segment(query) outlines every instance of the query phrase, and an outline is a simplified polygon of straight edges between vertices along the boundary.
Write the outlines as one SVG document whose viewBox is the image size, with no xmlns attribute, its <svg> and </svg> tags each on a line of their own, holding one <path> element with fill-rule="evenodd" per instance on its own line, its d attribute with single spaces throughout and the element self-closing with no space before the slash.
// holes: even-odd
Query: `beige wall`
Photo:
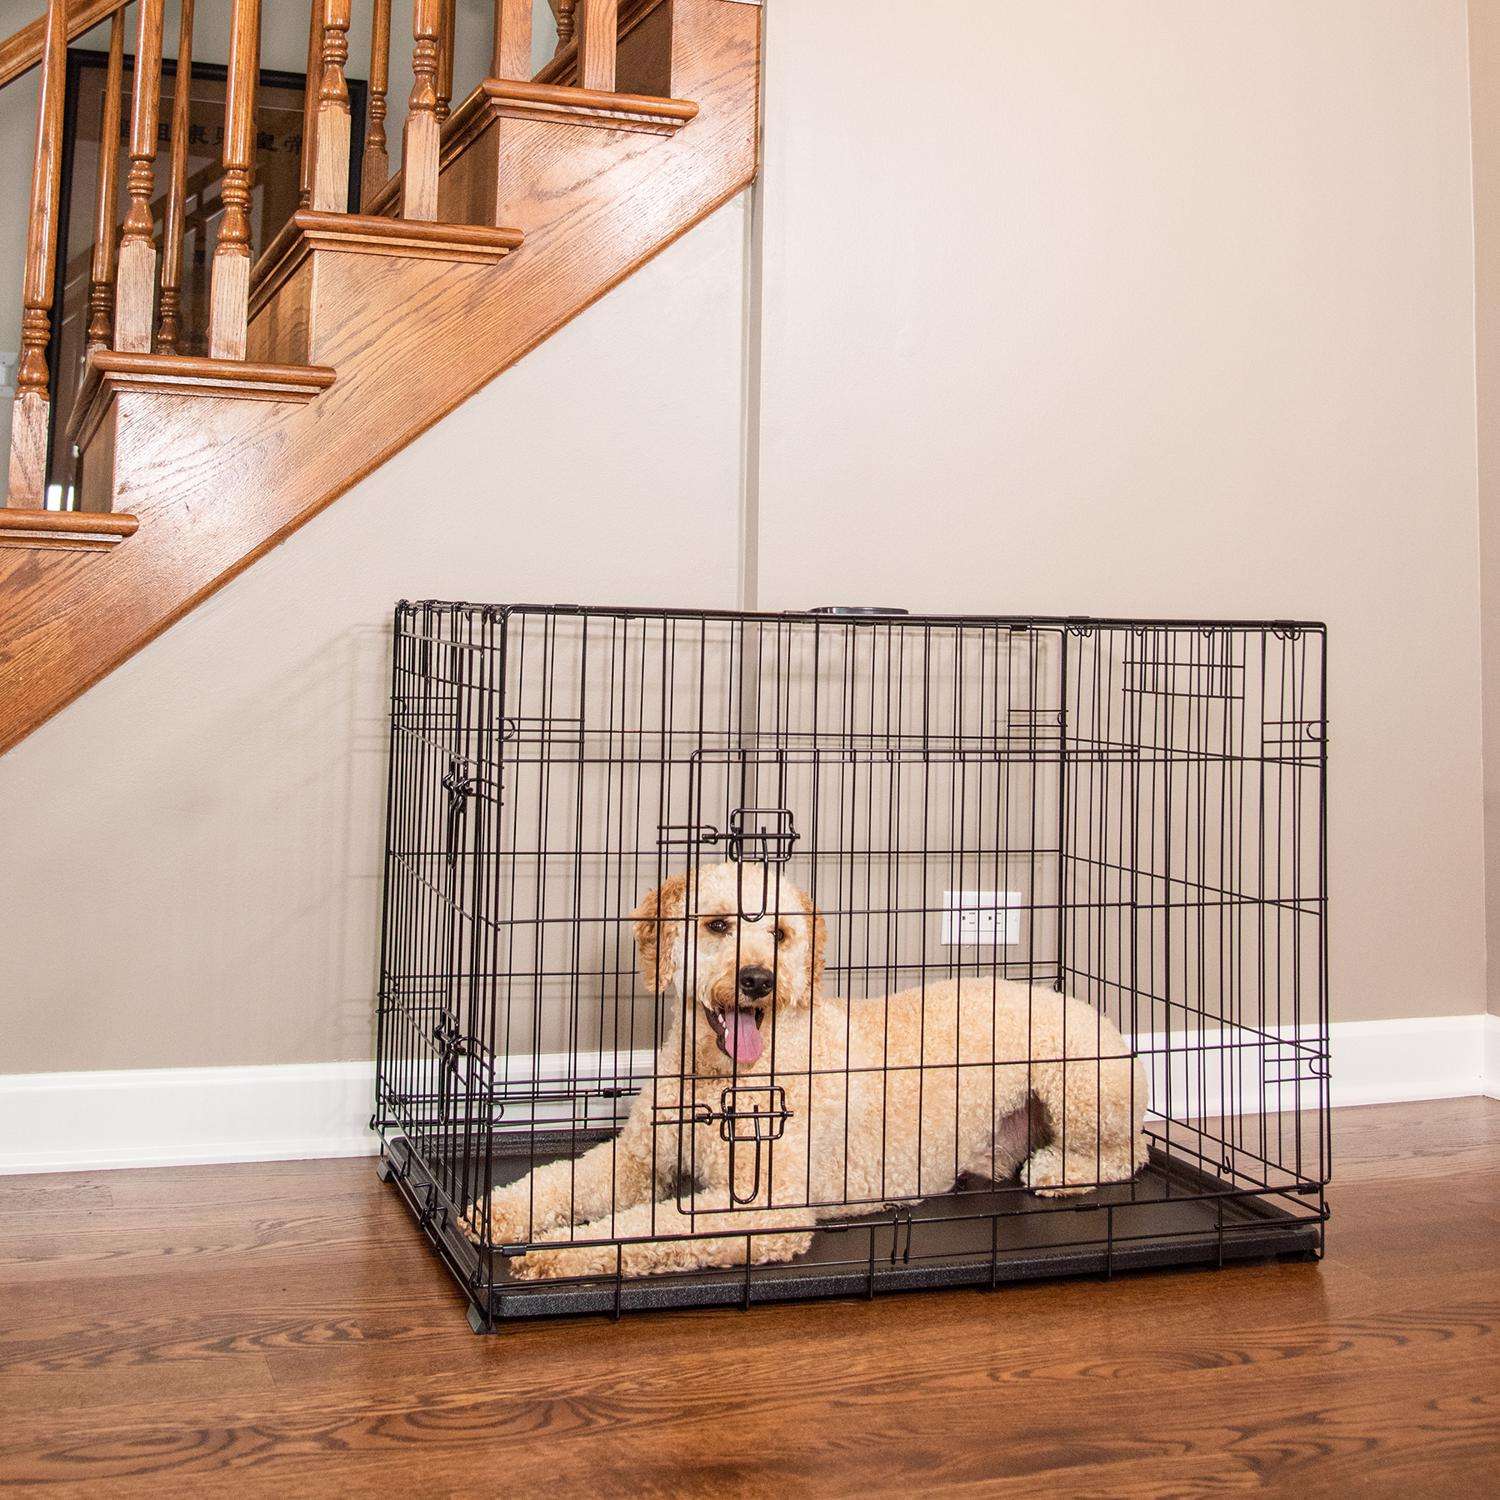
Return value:
<svg viewBox="0 0 1500 1500">
<path fill-rule="evenodd" d="M 760 598 L 775 608 L 841 600 L 953 609 L 1327 618 L 1331 644 L 1331 937 L 1335 1018 L 1471 1013 L 1484 1007 L 1484 951 L 1468 93 L 1463 0 L 1270 0 L 1253 6 L 1185 0 L 1113 7 L 1086 0 L 957 0 L 943 9 L 956 45 L 927 73 L 893 39 L 911 8 L 902 0 L 773 4 L 767 112 Z"/>
<path fill-rule="evenodd" d="M 1488 952 L 1492 955 L 1487 1008 L 1500 1015 L 1500 7 L 1488 0 L 1469 0 L 1474 194 L 1479 487 L 1484 679 L 1485 829 Z"/>
<path fill-rule="evenodd" d="M 901 41 L 911 0 L 772 0 L 766 135 L 758 527 L 740 526 L 744 269 L 741 207 L 720 213 L 0 762 L 0 868 L 7 872 L 7 937 L 0 949 L 0 1070 L 310 1060 L 367 1055 L 374 976 L 388 607 L 399 594 L 733 603 L 746 528 L 762 604 L 780 607 L 843 599 L 957 609 L 1325 616 L 1331 625 L 1334 1017 L 1473 1013 L 1484 992 L 1472 232 L 1463 0 L 1102 4 L 949 0 L 944 26 L 965 39 L 929 77 Z M 603 426 L 574 431 L 585 376 Z"/>
</svg>

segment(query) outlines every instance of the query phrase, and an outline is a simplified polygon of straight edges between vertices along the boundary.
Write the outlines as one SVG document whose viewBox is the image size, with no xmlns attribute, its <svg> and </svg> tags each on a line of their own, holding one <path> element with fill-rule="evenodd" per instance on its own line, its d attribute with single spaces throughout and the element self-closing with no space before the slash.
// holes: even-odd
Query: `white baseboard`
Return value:
<svg viewBox="0 0 1500 1500">
<path fill-rule="evenodd" d="M 306 1159 L 374 1154 L 378 1143 L 367 1127 L 373 1103 L 373 1064 L 366 1062 L 258 1066 L 0 1075 L 0 1174 L 56 1172 L 187 1164 Z M 1331 1031 L 1330 1097 L 1334 1106 L 1500 1094 L 1500 1017 L 1481 1015 L 1334 1024 Z"/>
<path fill-rule="evenodd" d="M 283 1160 L 374 1154 L 378 1142 L 368 1128 L 375 1090 L 372 1062 L 269 1066 L 125 1070 L 0 1076 L 0 1173 L 51 1172 L 205 1163 Z"/>
<path fill-rule="evenodd" d="M 1330 1101 L 1335 1107 L 1481 1095 L 1500 1097 L 1500 1016 L 1482 1014 L 1423 1019 L 1335 1023 L 1331 1028 Z"/>
<path fill-rule="evenodd" d="M 1485 1033 L 1483 1052 L 1484 1062 L 1484 1082 L 1482 1092 L 1490 1098 L 1500 1099 L 1500 1015 L 1490 1014 L 1484 1017 Z"/>
</svg>

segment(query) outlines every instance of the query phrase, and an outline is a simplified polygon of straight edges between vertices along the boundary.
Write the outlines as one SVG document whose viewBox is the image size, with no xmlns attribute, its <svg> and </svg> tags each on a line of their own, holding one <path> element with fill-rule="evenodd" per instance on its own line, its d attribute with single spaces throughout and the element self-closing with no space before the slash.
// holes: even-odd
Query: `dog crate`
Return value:
<svg viewBox="0 0 1500 1500">
<path fill-rule="evenodd" d="M 1319 623 L 910 616 L 894 609 L 755 613 L 424 602 L 396 608 L 375 1123 L 382 1170 L 468 1296 L 475 1329 L 546 1314 L 736 1304 L 1321 1254 L 1330 1166 L 1325 864 L 1325 630 Z M 1031 1157 L 1074 1118 L 1074 1136 L 1125 1108 L 1145 1138 L 1133 1174 L 1105 1170 L 1104 1142 L 1061 1182 L 1074 1196 L 1042 1196 Z M 744 952 L 758 942 L 767 1005 L 715 1009 L 709 922 L 731 987 L 747 985 Z M 987 1164 L 971 1139 L 987 1087 L 997 1147 Z M 995 1099 L 1025 1071 L 1025 1107 L 997 1122 Z M 1031 1016 L 1019 1045 L 994 1017 Z M 899 1057 L 890 1016 L 920 1035 Z M 1061 1018 L 1062 1038 L 1031 1029 L 1041 1015 Z M 1052 1112 L 1037 1105 L 1050 1066 Z"/>
</svg>

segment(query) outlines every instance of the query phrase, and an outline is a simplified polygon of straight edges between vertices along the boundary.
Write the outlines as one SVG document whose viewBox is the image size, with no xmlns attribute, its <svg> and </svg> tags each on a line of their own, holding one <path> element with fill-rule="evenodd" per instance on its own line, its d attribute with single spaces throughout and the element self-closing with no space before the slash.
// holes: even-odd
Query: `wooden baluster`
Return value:
<svg viewBox="0 0 1500 1500">
<path fill-rule="evenodd" d="M 163 0 L 139 0 L 135 48 L 128 178 L 126 183 L 128 204 L 121 232 L 117 264 L 114 349 L 127 352 L 151 352 L 154 319 L 156 252 L 153 241 L 154 219 L 151 205 L 154 188 L 154 162 L 157 146 L 163 17 Z"/>
<path fill-rule="evenodd" d="M 318 104 L 314 134 L 315 163 L 310 206 L 316 210 L 342 212 L 347 210 L 349 189 L 350 105 L 345 73 L 351 12 L 351 0 L 321 0 L 323 16 Z"/>
<path fill-rule="evenodd" d="M 576 32 L 576 0 L 551 0 L 557 25 L 557 53 L 561 53 L 574 40 Z"/>
<path fill-rule="evenodd" d="M 169 187 L 164 221 L 158 347 L 164 353 L 178 353 L 181 340 L 181 279 L 190 106 L 192 81 L 192 39 L 194 0 L 181 0 L 180 20 L 171 127 Z"/>
<path fill-rule="evenodd" d="M 616 56 L 618 29 L 618 0 L 585 0 L 582 36 L 580 44 L 579 83 L 583 89 L 613 92 L 616 86 Z"/>
<path fill-rule="evenodd" d="M 362 168 L 362 195 L 366 206 L 390 176 L 386 126 L 389 69 L 391 0 L 374 0 L 367 108 L 368 120 Z"/>
<path fill-rule="evenodd" d="M 101 127 L 86 348 L 88 352 L 108 347 L 111 336 L 114 299 L 115 250 L 119 227 L 117 220 L 117 185 L 123 68 L 124 9 L 120 9 L 112 16 Z"/>
<path fill-rule="evenodd" d="M 222 189 L 224 212 L 213 261 L 210 310 L 209 355 L 213 358 L 243 360 L 246 347 L 250 261 L 250 207 L 255 165 L 255 98 L 259 58 L 259 0 L 234 0 L 232 12 L 223 155 L 224 175 Z"/>
<path fill-rule="evenodd" d="M 310 0 L 309 38 L 304 89 L 304 128 L 299 180 L 299 208 L 310 207 L 316 154 L 316 127 L 321 69 L 321 50 L 323 31 L 322 0 Z"/>
<path fill-rule="evenodd" d="M 531 58 L 533 14 L 532 0 L 495 0 L 495 33 L 491 72 L 490 77 L 524 81 L 532 77 Z"/>
<path fill-rule="evenodd" d="M 439 54 L 438 38 L 441 22 L 442 0 L 413 0 L 413 84 L 403 138 L 403 217 L 414 220 L 435 220 L 437 215 L 437 194 L 441 128 L 436 115 Z"/>
<path fill-rule="evenodd" d="M 47 452 L 50 400 L 47 352 L 50 340 L 55 260 L 57 245 L 67 41 L 67 0 L 48 0 L 39 92 L 38 125 L 31 188 L 23 288 L 21 347 L 12 428 L 8 506 L 39 507 L 45 504 Z"/>
<path fill-rule="evenodd" d="M 437 101 L 434 111 L 440 125 L 449 117 L 453 87 L 456 20 L 456 0 L 441 0 L 439 43 L 439 62 L 436 89 Z"/>
</svg>

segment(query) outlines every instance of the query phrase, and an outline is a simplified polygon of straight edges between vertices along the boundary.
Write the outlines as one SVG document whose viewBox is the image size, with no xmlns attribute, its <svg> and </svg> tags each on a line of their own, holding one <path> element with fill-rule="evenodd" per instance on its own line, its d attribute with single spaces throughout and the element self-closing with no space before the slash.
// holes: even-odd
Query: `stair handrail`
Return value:
<svg viewBox="0 0 1500 1500">
<path fill-rule="evenodd" d="M 39 64 L 42 58 L 47 26 L 46 12 L 39 18 L 20 27 L 0 44 L 0 88 L 7 86 Z M 72 42 L 129 4 L 132 0 L 77 0 L 69 9 L 67 39 Z"/>
</svg>

